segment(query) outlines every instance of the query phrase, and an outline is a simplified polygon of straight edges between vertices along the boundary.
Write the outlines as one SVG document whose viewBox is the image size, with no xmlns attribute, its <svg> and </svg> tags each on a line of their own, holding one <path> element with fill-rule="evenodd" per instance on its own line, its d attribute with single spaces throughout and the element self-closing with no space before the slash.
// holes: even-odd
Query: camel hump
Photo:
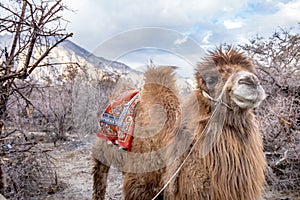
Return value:
<svg viewBox="0 0 300 200">
<path fill-rule="evenodd" d="M 160 67 L 149 67 L 144 74 L 144 85 L 141 92 L 140 101 L 136 109 L 135 121 L 138 126 L 135 126 L 135 133 L 140 136 L 141 140 L 137 137 L 133 139 L 133 151 L 141 152 L 153 152 L 162 148 L 173 138 L 179 125 L 181 114 L 180 97 L 176 88 L 176 78 L 175 71 L 176 67 L 170 66 L 164 66 Z M 135 148 L 137 143 L 140 148 Z"/>
<path fill-rule="evenodd" d="M 175 71 L 176 67 L 172 66 L 163 66 L 161 67 L 149 67 L 144 75 L 144 84 L 143 89 L 141 92 L 141 107 L 146 110 L 149 109 L 147 105 L 151 107 L 151 109 L 155 109 L 155 112 L 151 112 L 151 119 L 161 119 L 157 121 L 160 123 L 163 121 L 163 116 L 168 118 L 164 119 L 171 123 L 175 124 L 177 119 L 178 121 L 180 114 L 180 99 L 178 91 L 176 87 L 176 80 Z M 166 113 L 169 116 L 165 116 Z M 152 120 L 152 124 L 155 122 Z"/>
<path fill-rule="evenodd" d="M 162 89 L 166 92 L 168 91 L 170 92 L 177 93 L 176 83 L 175 70 L 178 67 L 172 66 L 161 66 L 159 67 L 148 67 L 144 75 L 144 90 L 155 94 L 160 93 Z"/>
</svg>

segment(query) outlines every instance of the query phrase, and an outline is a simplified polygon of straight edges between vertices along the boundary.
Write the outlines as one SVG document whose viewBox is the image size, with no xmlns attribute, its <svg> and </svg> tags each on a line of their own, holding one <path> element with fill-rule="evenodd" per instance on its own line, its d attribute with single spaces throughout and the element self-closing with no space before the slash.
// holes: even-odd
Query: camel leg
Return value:
<svg viewBox="0 0 300 200">
<path fill-rule="evenodd" d="M 94 159 L 95 165 L 94 163 L 93 172 L 93 200 L 101 200 L 105 199 L 105 196 L 107 184 L 107 180 L 108 174 L 110 167 L 105 165 L 96 159 Z"/>
<path fill-rule="evenodd" d="M 160 185 L 159 183 L 161 174 L 156 172 L 150 172 L 152 173 L 142 174 L 135 174 L 131 173 L 125 174 L 124 181 L 123 189 L 124 193 L 124 199 L 127 200 L 138 200 L 136 199 L 143 200 L 150 200 L 158 193 L 160 189 Z M 156 200 L 164 199 L 163 198 L 162 193 Z"/>
</svg>

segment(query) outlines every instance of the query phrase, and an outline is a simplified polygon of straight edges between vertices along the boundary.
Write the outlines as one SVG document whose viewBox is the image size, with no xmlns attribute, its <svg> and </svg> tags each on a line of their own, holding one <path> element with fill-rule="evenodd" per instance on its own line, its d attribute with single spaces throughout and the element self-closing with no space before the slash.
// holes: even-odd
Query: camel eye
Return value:
<svg viewBox="0 0 300 200">
<path fill-rule="evenodd" d="M 217 84 L 218 80 L 218 76 L 214 75 L 216 76 L 210 76 L 205 79 L 205 81 L 207 85 L 208 89 L 211 89 Z"/>
</svg>

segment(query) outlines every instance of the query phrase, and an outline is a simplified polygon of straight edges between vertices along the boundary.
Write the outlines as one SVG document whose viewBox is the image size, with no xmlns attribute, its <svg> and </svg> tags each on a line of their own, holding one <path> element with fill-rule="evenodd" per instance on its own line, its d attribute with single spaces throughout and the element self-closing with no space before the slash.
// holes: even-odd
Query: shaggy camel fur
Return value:
<svg viewBox="0 0 300 200">
<path fill-rule="evenodd" d="M 181 105 L 175 86 L 175 79 L 172 67 L 149 69 L 145 74 L 145 84 L 142 92 L 141 101 L 136 110 L 136 123 L 140 124 L 135 131 L 132 146 L 132 152 L 144 155 L 141 159 L 135 154 L 129 153 L 116 156 L 118 150 L 107 151 L 104 142 L 98 139 L 94 146 L 93 155 L 95 159 L 94 174 L 94 199 L 103 199 L 105 194 L 107 174 L 111 164 L 118 166 L 124 173 L 124 199 L 152 199 L 158 193 L 157 199 L 237 199 L 252 200 L 261 198 L 265 180 L 264 175 L 266 164 L 263 149 L 262 141 L 253 112 L 253 108 L 257 107 L 266 96 L 254 72 L 254 67 L 251 61 L 241 53 L 229 47 L 224 52 L 221 48 L 210 53 L 207 59 L 197 66 L 195 75 L 197 83 L 196 89 L 191 96 Z M 155 113 L 150 111 L 155 105 L 161 106 L 163 111 L 155 109 Z M 151 157 L 147 152 L 160 152 Z M 160 190 L 164 185 L 168 185 L 160 194 Z M 135 159 L 139 160 L 136 165 L 132 165 Z M 156 123 L 163 121 L 163 125 Z M 160 129 L 153 129 L 153 127 L 160 127 Z M 147 137 L 137 137 L 143 135 Z"/>
</svg>

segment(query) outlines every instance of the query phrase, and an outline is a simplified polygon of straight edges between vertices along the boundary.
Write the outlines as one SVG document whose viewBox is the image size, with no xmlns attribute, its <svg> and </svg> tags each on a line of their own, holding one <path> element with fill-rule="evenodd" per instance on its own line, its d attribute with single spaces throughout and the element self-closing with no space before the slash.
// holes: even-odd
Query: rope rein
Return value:
<svg viewBox="0 0 300 200">
<path fill-rule="evenodd" d="M 221 98 L 215 99 L 208 94 L 208 93 L 203 90 L 202 92 L 203 96 L 216 103 L 217 104 L 223 104 L 223 105 L 231 110 L 233 110 L 229 105 L 224 102 L 223 102 Z"/>
<path fill-rule="evenodd" d="M 203 96 L 210 100 L 214 102 L 216 106 L 209 119 L 201 133 L 200 137 L 198 138 L 194 144 L 190 149 L 187 155 L 183 161 L 179 166 L 172 176 L 169 179 L 160 190 L 152 199 L 153 200 L 155 200 L 167 187 L 170 183 L 178 174 L 196 147 L 199 142 L 202 138 L 204 134 L 207 130 L 209 126 L 210 123 L 215 115 L 215 114 L 217 111 L 218 106 L 216 105 L 223 105 L 231 110 L 234 110 L 229 105 L 222 101 L 222 97 L 229 82 L 229 80 L 231 80 L 233 76 L 234 75 L 231 75 L 224 85 L 222 90 L 218 98 L 216 99 L 215 99 L 209 95 L 209 94 L 204 91 L 202 91 Z"/>
</svg>

